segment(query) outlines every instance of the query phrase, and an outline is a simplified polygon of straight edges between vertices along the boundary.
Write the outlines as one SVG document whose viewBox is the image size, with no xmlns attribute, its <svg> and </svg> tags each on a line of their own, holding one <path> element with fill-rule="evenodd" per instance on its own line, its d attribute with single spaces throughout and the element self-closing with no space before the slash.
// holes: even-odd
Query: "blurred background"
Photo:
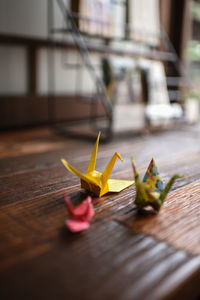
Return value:
<svg viewBox="0 0 200 300">
<path fill-rule="evenodd" d="M 16 1 L 8 0 L 0 0 L 0 129 L 3 130 L 42 125 L 50 125 L 63 130 L 71 129 L 76 130 L 90 129 L 96 131 L 101 130 L 107 134 L 129 131 L 142 131 L 152 127 L 161 128 L 185 123 L 194 124 L 199 124 L 199 112 L 200 90 L 199 82 L 200 72 L 200 1 L 194 0 L 78 0 L 20 0 Z"/>
</svg>

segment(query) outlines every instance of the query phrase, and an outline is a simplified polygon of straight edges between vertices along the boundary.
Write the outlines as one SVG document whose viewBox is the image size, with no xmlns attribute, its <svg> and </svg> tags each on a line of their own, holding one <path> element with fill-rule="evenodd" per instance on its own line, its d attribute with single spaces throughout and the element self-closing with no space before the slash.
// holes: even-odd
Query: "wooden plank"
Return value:
<svg viewBox="0 0 200 300">
<path fill-rule="evenodd" d="M 88 194 L 80 190 L 79 179 L 64 169 L 59 160 L 62 155 L 83 172 L 87 167 L 94 141 L 59 137 L 47 129 L 1 134 L 0 146 L 4 153 L 0 157 L 0 270 L 0 286 L 1 294 L 4 299 L 18 298 L 33 299 L 55 298 L 84 299 L 194 299 L 199 295 L 200 265 L 199 247 L 199 207 L 198 188 L 200 181 L 199 161 L 200 155 L 198 142 L 199 131 L 185 129 L 145 136 L 130 137 L 120 136 L 107 144 L 100 144 L 97 162 L 97 169 L 102 171 L 115 150 L 119 151 L 125 159 L 124 163 L 118 162 L 113 172 L 113 177 L 130 179 L 133 175 L 130 163 L 130 156 L 134 154 L 140 173 L 144 173 L 151 157 L 155 156 L 158 166 L 165 183 L 174 172 L 182 172 L 185 176 L 176 182 L 161 211 L 158 215 L 139 216 L 133 203 L 135 195 L 135 186 L 131 187 L 118 194 L 108 194 L 101 198 L 93 198 L 95 216 L 92 220 L 92 225 L 88 231 L 75 235 L 71 234 L 65 227 L 64 222 L 68 216 L 64 203 L 62 192 L 67 191 L 75 205 Z M 7 150 L 11 149 L 6 157 Z"/>
<path fill-rule="evenodd" d="M 200 184 L 200 180 L 183 187 L 170 193 L 165 202 L 164 205 L 159 214 L 154 214 L 149 211 L 143 215 L 137 213 L 134 209 L 122 217 L 124 225 L 125 224 L 136 231 L 145 233 L 153 236 L 160 240 L 164 241 L 179 249 L 181 249 L 196 255 L 200 255 Z"/>
<path fill-rule="evenodd" d="M 146 237 L 141 234 L 134 234 L 122 226 L 113 222 L 91 227 L 91 230 L 77 236 L 72 235 L 65 231 L 60 230 L 60 234 L 52 250 L 37 256 L 24 262 L 20 262 L 11 268 L 5 269 L 0 275 L 1 295 L 7 298 L 17 297 L 33 299 L 55 299 L 55 297 L 63 298 L 67 297 L 73 299 L 162 299 L 167 296 L 172 296 L 172 290 L 169 284 L 174 278 L 174 274 L 181 273 L 181 283 L 189 282 L 189 278 L 193 280 L 193 284 L 197 285 L 197 276 L 199 273 L 198 267 L 200 262 L 199 258 L 192 258 L 182 251 L 178 252 L 164 243 L 159 243 L 151 237 Z M 194 299 L 195 294 L 193 290 L 187 290 L 184 285 L 177 281 L 173 281 L 173 290 L 180 288 L 182 294 L 190 295 L 190 299 Z M 188 299 L 184 297 L 180 299 Z"/>
<path fill-rule="evenodd" d="M 73 163 L 76 156 L 86 161 L 89 161 L 95 139 L 90 139 L 82 138 L 77 139 L 57 135 L 50 129 L 46 127 L 44 129 L 24 130 L 13 132 L 0 133 L 0 157 L 8 157 L 10 158 L 0 160 L 0 172 L 5 175 L 11 172 L 15 172 L 22 168 L 26 170 L 30 164 L 33 168 L 37 167 L 37 163 L 42 163 L 45 159 L 45 163 L 55 162 L 59 157 L 60 152 L 66 159 L 70 159 Z M 111 141 L 112 143 L 103 144 L 101 140 L 100 141 L 97 164 L 99 164 L 99 158 L 108 158 L 116 151 L 120 152 L 125 161 L 124 163 L 118 165 L 126 169 L 126 160 L 130 160 L 131 154 L 135 157 L 138 167 L 145 168 L 152 157 L 155 156 L 157 164 L 160 164 L 159 160 L 162 159 L 164 164 L 169 166 L 174 164 L 167 163 L 174 157 L 175 159 L 179 157 L 182 159 L 193 156 L 196 150 L 196 155 L 198 155 L 198 144 L 196 141 L 199 134 L 188 131 L 181 131 L 165 132 L 164 136 L 160 133 L 149 135 L 138 136 L 132 134 L 128 136 L 124 135 L 120 135 Z M 38 156 L 38 152 L 40 152 L 41 156 Z M 173 151 L 169 151 L 169 149 L 173 149 Z M 190 152 L 193 152 L 192 156 Z"/>
<path fill-rule="evenodd" d="M 24 141 L 21 150 L 22 156 L 16 156 L 5 158 L 0 160 L 0 172 L 1 182 L 0 184 L 3 195 L 1 205 L 23 200 L 26 198 L 36 197 L 40 195 L 62 189 L 79 184 L 79 179 L 75 176 L 70 174 L 63 166 L 60 161 L 60 158 L 64 157 L 79 170 L 84 172 L 87 168 L 93 146 L 89 141 L 61 140 L 55 140 L 55 147 L 52 151 L 52 143 L 43 144 L 40 138 L 35 144 L 28 142 L 27 149 Z M 166 145 L 173 148 L 177 143 L 169 143 L 172 139 L 172 134 L 166 135 L 165 140 L 159 148 L 152 149 L 153 144 L 151 138 L 145 138 L 142 143 L 140 139 L 129 141 L 128 146 L 126 141 L 118 140 L 110 144 L 104 145 L 100 145 L 96 167 L 98 171 L 103 171 L 110 158 L 113 156 L 114 149 L 120 152 L 124 160 L 123 164 L 118 161 L 112 173 L 113 178 L 129 179 L 134 177 L 131 166 L 130 159 L 134 149 L 135 156 L 141 175 L 143 175 L 154 152 L 157 164 L 165 183 L 175 171 L 181 173 L 186 177 L 176 182 L 175 187 L 179 187 L 200 178 L 199 166 L 195 162 L 199 160 L 199 151 L 189 152 L 191 147 L 195 148 L 196 142 L 193 146 L 188 142 L 183 151 L 182 144 L 175 146 L 174 154 L 169 156 L 168 151 L 164 153 Z M 161 141 L 161 136 L 155 135 L 155 145 Z M 186 138 L 183 134 L 183 140 L 180 136 L 178 140 L 184 142 Z M 32 154 L 26 153 L 32 147 L 32 152 L 37 152 Z M 13 194 L 17 187 L 18 193 Z M 49 153 L 45 150 L 49 147 Z M 44 147 L 45 151 L 41 152 Z M 56 148 L 56 145 L 61 148 Z"/>
</svg>

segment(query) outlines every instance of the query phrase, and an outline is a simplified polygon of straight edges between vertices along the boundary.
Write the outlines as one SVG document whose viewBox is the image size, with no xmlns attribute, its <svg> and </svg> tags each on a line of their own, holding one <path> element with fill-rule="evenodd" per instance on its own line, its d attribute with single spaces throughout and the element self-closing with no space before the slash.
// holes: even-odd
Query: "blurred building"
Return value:
<svg viewBox="0 0 200 300">
<path fill-rule="evenodd" d="M 191 32 L 191 24 L 193 24 L 193 34 L 192 39 L 198 39 L 199 11 L 199 4 L 196 0 L 193 7 L 191 0 L 154 0 L 146 2 L 138 0 L 132 1 L 97 1 L 98 7 L 94 7 L 91 1 L 71 1 L 25 0 L 12 1 L 8 0 L 0 0 L 0 125 L 1 129 L 59 122 L 105 116 L 104 102 L 98 101 L 91 106 L 92 102 L 97 95 L 98 81 L 95 76 L 105 84 L 106 91 L 106 98 L 114 97 L 123 90 L 130 96 L 133 90 L 135 101 L 148 102 L 148 95 L 153 91 L 149 89 L 148 77 L 149 67 L 141 61 L 141 59 L 161 62 L 164 67 L 166 90 L 170 102 L 183 103 L 181 80 L 185 86 L 184 76 L 185 68 L 185 48 Z M 72 34 L 73 28 L 69 26 L 69 18 L 66 22 L 64 6 L 71 12 L 75 23 L 84 40 L 84 44 L 76 40 L 77 36 Z M 112 73 L 107 85 L 105 83 L 106 70 L 102 66 L 102 60 L 108 57 Z M 132 88 L 123 87 L 122 76 L 128 83 L 131 79 Z M 138 76 L 140 80 L 142 92 L 138 95 Z M 195 72 L 191 61 L 193 73 L 199 73 L 198 64 L 195 64 Z M 113 79 L 120 86 L 121 90 L 115 86 L 115 91 L 112 84 Z M 96 76 L 91 75 L 91 70 L 90 61 L 95 71 Z M 136 75 L 138 67 L 142 69 L 142 73 Z M 86 50 L 85 45 L 89 53 L 89 64 Z M 107 107 L 112 107 L 113 103 L 108 103 Z M 150 88 L 155 90 L 155 84 Z M 128 72 L 131 68 L 134 72 Z M 137 115 L 140 110 L 136 110 Z"/>
</svg>

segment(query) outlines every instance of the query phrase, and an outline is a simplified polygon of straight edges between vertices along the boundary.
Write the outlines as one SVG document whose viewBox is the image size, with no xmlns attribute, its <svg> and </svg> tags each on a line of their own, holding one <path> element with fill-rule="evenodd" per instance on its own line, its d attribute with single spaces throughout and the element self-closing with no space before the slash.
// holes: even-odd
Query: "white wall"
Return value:
<svg viewBox="0 0 200 300">
<path fill-rule="evenodd" d="M 36 37 L 47 37 L 47 17 L 46 0 L 19 0 L 15 1 L 11 0 L 0 0 L 0 32 L 4 33 Z M 23 47 L 0 46 L 0 93 L 7 94 L 21 94 L 27 92 L 27 76 L 26 69 L 27 71 L 26 60 L 26 49 Z"/>
<path fill-rule="evenodd" d="M 55 85 L 49 87 L 49 91 L 54 91 L 60 94 L 68 93 L 72 94 L 79 93 L 88 93 L 94 91 L 94 82 L 89 74 L 87 69 L 84 66 L 81 70 L 67 67 L 68 66 L 64 67 L 64 63 L 69 63 L 71 64 L 80 61 L 80 57 L 76 51 L 69 51 L 65 52 L 64 50 L 57 50 L 54 54 L 54 62 L 55 70 L 54 68 L 55 80 Z M 48 67 L 47 62 L 48 64 L 48 51 L 45 49 L 39 51 L 38 60 L 38 83 L 37 81 L 38 89 L 38 94 L 46 94 L 48 91 L 48 72 L 47 74 Z M 97 64 L 99 60 L 97 56 L 93 56 L 93 62 Z M 82 84 L 80 84 L 80 79 L 81 81 Z"/>
<path fill-rule="evenodd" d="M 6 33 L 18 34 L 23 35 L 33 36 L 46 37 L 47 33 L 47 11 L 46 7 L 47 5 L 47 0 L 0 0 L 0 31 Z"/>
<path fill-rule="evenodd" d="M 9 34 L 20 35 L 31 37 L 47 38 L 48 34 L 47 23 L 47 0 L 0 0 L 0 32 Z M 27 90 L 27 71 L 26 60 L 27 56 L 25 47 L 0 46 L 0 94 L 24 94 Z M 62 49 L 55 52 L 55 91 L 59 93 L 75 93 L 76 81 L 76 77 L 77 75 L 75 70 L 63 68 L 62 64 L 62 60 L 64 56 Z M 43 94 L 48 93 L 48 68 L 47 49 L 41 49 L 38 53 L 38 80 L 37 84 L 38 88 L 38 93 Z M 55 27 L 61 27 L 64 23 L 62 15 L 55 0 L 54 5 Z M 91 80 L 86 71 L 83 71 L 84 73 L 83 91 L 90 91 L 94 88 Z M 77 60 L 77 52 L 67 51 L 67 59 L 70 63 Z"/>
<path fill-rule="evenodd" d="M 20 47 L 10 47 L 4 46 L 6 47 L 0 47 L 0 93 L 3 94 L 18 94 L 25 93 L 27 89 L 27 76 L 26 57 L 26 53 L 24 48 Z"/>
<path fill-rule="evenodd" d="M 48 34 L 47 25 L 47 6 L 48 0 L 0 0 L 0 32 L 9 34 L 20 35 L 31 37 L 47 38 Z M 27 69 L 26 62 L 27 56 L 26 49 L 22 47 L 0 46 L 0 94 L 24 94 L 27 90 Z M 55 63 L 56 77 L 55 90 L 59 93 L 75 93 L 77 75 L 75 70 L 69 69 L 67 70 L 62 68 L 61 56 L 63 51 L 58 50 L 55 56 Z M 38 80 L 37 84 L 39 93 L 44 94 L 48 92 L 47 55 L 47 49 L 41 49 L 38 53 Z M 86 69 L 82 71 L 83 83 L 76 92 L 91 92 L 94 88 L 94 83 L 91 78 Z M 56 0 L 54 0 L 54 6 L 55 26 L 60 27 L 63 25 L 64 21 Z M 73 61 L 77 59 L 75 52 L 68 51 L 68 61 Z M 95 63 L 99 63 L 99 59 L 97 56 L 93 56 L 93 60 Z M 121 15 L 118 10 L 117 15 Z M 69 0 L 65 0 L 67 4 Z"/>
</svg>

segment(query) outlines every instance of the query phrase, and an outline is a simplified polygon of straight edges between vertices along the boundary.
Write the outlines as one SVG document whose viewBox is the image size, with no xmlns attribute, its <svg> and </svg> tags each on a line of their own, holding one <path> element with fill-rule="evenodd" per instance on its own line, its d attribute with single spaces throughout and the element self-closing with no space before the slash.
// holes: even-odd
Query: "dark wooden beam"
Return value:
<svg viewBox="0 0 200 300">
<path fill-rule="evenodd" d="M 19 127 L 29 126 L 43 124 L 49 124 L 48 106 L 49 98 L 48 96 L 34 95 L 23 95 L 17 96 L 9 95 L 0 96 L 0 129 L 12 128 Z M 54 103 L 53 122 L 70 122 L 78 120 L 86 120 L 91 118 L 100 117 L 105 117 L 105 110 L 102 104 L 99 102 L 92 104 L 84 100 L 86 99 L 80 100 L 82 99 L 81 95 L 64 95 L 60 96 L 58 95 L 54 97 Z M 87 96 L 87 100 L 91 99 L 91 96 Z M 91 110 L 93 106 L 94 110 Z"/>
<path fill-rule="evenodd" d="M 33 46 L 29 46 L 27 49 L 27 68 L 28 86 L 28 94 L 35 95 L 37 92 L 37 47 Z"/>
<path fill-rule="evenodd" d="M 171 0 L 171 8 L 170 15 L 171 13 L 169 38 L 172 43 L 181 62 L 182 64 L 184 61 L 184 51 L 187 44 L 187 42 L 190 36 L 191 28 L 191 13 L 189 8 L 191 1 L 192 0 L 179 0 L 173 1 Z"/>
<path fill-rule="evenodd" d="M 171 0 L 160 0 L 160 21 L 162 29 L 165 31 L 168 36 L 169 36 L 170 32 L 170 25 L 171 9 Z"/>
<path fill-rule="evenodd" d="M 135 58 L 139 58 L 141 57 L 154 60 L 169 61 L 174 61 L 175 59 L 174 54 L 170 52 L 159 51 L 155 49 L 146 52 L 134 51 L 126 51 L 123 49 L 119 49 L 106 45 L 95 44 L 91 42 L 88 42 L 87 45 L 88 50 L 93 53 L 105 53 L 108 55 L 117 55 Z M 51 40 L 39 38 L 32 38 L 24 36 L 9 35 L 0 33 L 0 45 L 15 45 L 41 48 L 45 47 L 46 48 L 50 47 L 53 48 L 59 48 L 68 50 L 71 49 L 77 49 L 77 47 L 74 43 L 65 41 L 61 41 Z"/>
<path fill-rule="evenodd" d="M 171 12 L 170 31 L 170 39 L 179 57 L 180 57 L 181 53 L 181 47 L 182 33 L 183 23 L 183 19 L 185 4 L 185 0 L 178 0 L 174 1 L 171 1 Z"/>
</svg>

